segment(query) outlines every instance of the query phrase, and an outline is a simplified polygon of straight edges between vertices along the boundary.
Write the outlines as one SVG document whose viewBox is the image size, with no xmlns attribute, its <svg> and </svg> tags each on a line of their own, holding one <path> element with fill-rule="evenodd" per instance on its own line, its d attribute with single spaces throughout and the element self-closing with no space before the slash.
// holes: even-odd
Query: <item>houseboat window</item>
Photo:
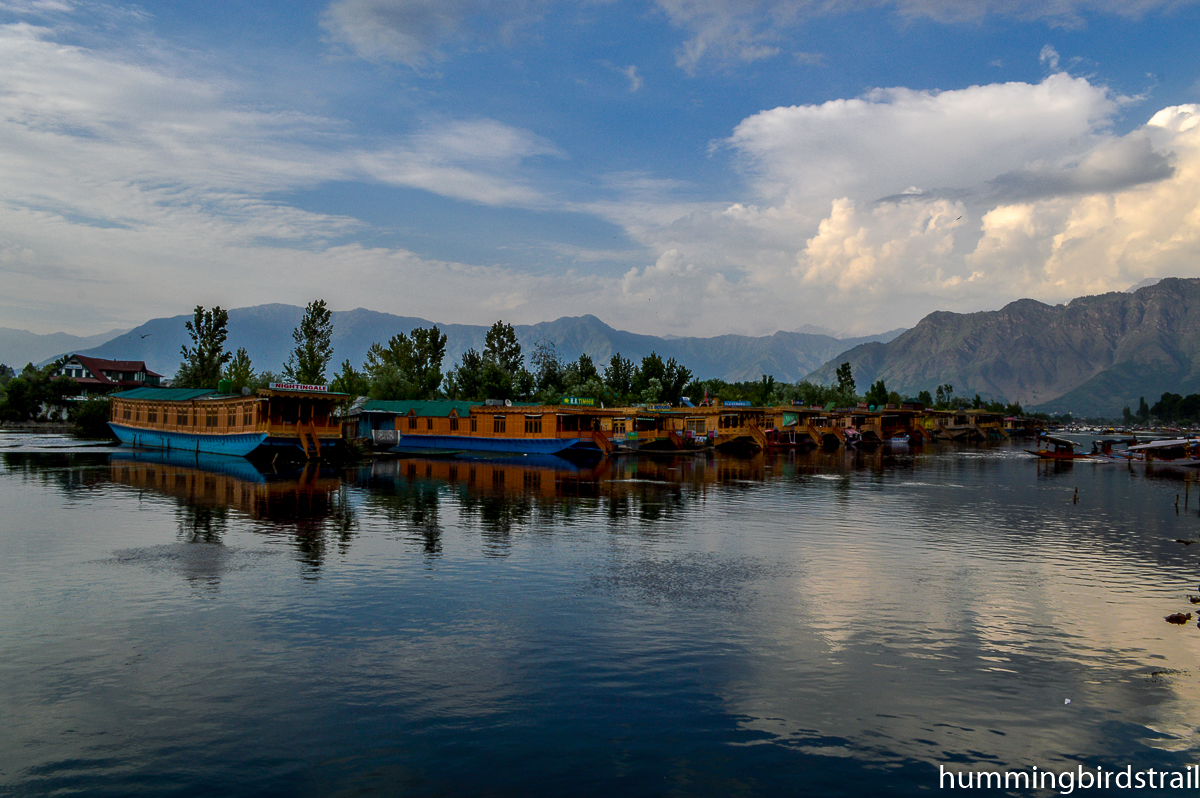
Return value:
<svg viewBox="0 0 1200 798">
<path fill-rule="evenodd" d="M 132 414 L 130 406 L 126 405 L 123 409 L 123 419 L 127 420 L 131 419 Z"/>
<path fill-rule="evenodd" d="M 232 407 L 227 409 L 226 418 L 226 426 L 231 427 L 236 426 L 237 422 L 236 419 L 236 408 Z"/>
<path fill-rule="evenodd" d="M 426 417 L 426 429 L 430 431 L 433 429 L 433 417 Z"/>
<path fill-rule="evenodd" d="M 564 415 L 559 417 L 560 427 L 563 431 L 579 431 L 580 428 L 579 417 L 571 415 Z"/>
<path fill-rule="evenodd" d="M 176 416 L 176 424 L 180 426 L 184 426 L 188 425 L 188 412 L 187 408 L 178 408 Z"/>
<path fill-rule="evenodd" d="M 214 408 L 206 408 L 206 427 L 217 427 L 217 410 Z"/>
<path fill-rule="evenodd" d="M 506 430 L 506 418 L 503 416 L 494 416 L 494 433 L 504 433 Z"/>
<path fill-rule="evenodd" d="M 459 421 L 458 417 L 452 416 L 450 419 L 450 430 L 453 432 L 457 432 L 459 429 L 458 423 Z"/>
<path fill-rule="evenodd" d="M 147 423 L 157 423 L 157 406 L 150 406 L 147 411 Z"/>
<path fill-rule="evenodd" d="M 473 433 L 477 432 L 477 418 L 471 416 L 470 421 L 470 431 Z"/>
<path fill-rule="evenodd" d="M 706 433 L 706 426 L 705 419 L 701 418 L 699 419 L 687 419 L 685 422 L 685 429 L 696 434 L 702 435 Z"/>
<path fill-rule="evenodd" d="M 415 430 L 417 427 L 417 420 L 415 416 L 408 416 L 408 428 L 411 430 Z"/>
<path fill-rule="evenodd" d="M 254 404 L 246 404 L 243 409 L 243 426 L 253 426 L 254 422 Z"/>
<path fill-rule="evenodd" d="M 533 418 L 526 417 L 525 422 L 525 430 L 526 434 L 540 434 L 542 430 L 542 421 L 541 417 Z"/>
</svg>

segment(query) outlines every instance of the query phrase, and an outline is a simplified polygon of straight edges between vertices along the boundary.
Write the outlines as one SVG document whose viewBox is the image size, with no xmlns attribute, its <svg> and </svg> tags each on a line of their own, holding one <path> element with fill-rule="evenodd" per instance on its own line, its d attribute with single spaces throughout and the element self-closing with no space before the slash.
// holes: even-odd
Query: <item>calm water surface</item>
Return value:
<svg viewBox="0 0 1200 798">
<path fill-rule="evenodd" d="M 46 437 L 6 435 L 0 446 L 0 795 L 657 795 L 902 794 L 938 790 L 940 770 L 1181 769 L 1200 760 L 1200 628 L 1167 624 L 1164 615 L 1193 610 L 1186 596 L 1200 594 L 1200 547 L 1174 542 L 1200 538 L 1200 490 L 1183 472 L 1099 463 L 1039 464 L 1016 447 L 928 447 L 924 450 L 625 460 L 579 466 L 553 458 L 381 461 L 360 467 L 274 473 L 231 458 L 173 458 Z"/>
</svg>

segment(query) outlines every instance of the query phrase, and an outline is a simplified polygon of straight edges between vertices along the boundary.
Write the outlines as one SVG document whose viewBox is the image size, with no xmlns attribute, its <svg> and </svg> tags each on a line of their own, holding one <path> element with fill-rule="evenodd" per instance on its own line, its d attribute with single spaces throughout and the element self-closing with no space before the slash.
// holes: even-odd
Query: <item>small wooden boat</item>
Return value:
<svg viewBox="0 0 1200 798">
<path fill-rule="evenodd" d="M 1061 460 L 1072 460 L 1090 457 L 1088 453 L 1077 451 L 1078 444 L 1072 440 L 1050 436 L 1043 438 L 1039 450 L 1024 450 L 1042 459 Z"/>
</svg>

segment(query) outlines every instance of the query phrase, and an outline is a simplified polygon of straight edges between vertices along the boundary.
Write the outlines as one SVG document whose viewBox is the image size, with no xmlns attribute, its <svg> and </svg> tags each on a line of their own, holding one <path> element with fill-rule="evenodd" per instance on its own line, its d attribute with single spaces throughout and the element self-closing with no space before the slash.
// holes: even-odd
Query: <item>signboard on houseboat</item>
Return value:
<svg viewBox="0 0 1200 798">
<path fill-rule="evenodd" d="M 292 383 L 270 383 L 270 388 L 274 390 L 302 391 L 327 392 L 328 388 L 324 385 L 315 385 Z"/>
<path fill-rule="evenodd" d="M 595 407 L 596 403 L 596 399 L 592 397 L 579 397 L 567 396 L 562 399 L 561 404 L 563 405 Z"/>
<path fill-rule="evenodd" d="M 736 401 L 726 401 L 722 404 L 727 407 L 748 407 L 752 406 L 750 401 L 738 400 Z"/>
</svg>

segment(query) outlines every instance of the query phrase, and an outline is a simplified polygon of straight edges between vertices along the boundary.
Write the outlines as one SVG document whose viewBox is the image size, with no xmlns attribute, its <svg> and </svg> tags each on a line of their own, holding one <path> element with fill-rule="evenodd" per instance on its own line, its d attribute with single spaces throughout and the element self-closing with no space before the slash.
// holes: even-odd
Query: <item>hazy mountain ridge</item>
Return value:
<svg viewBox="0 0 1200 798">
<path fill-rule="evenodd" d="M 781 331 L 765 337 L 726 335 L 709 338 L 665 338 L 616 330 L 591 314 L 514 327 L 526 356 L 539 341 L 552 341 L 559 356 L 572 361 L 585 352 L 603 366 L 615 351 L 636 361 L 654 351 L 665 359 L 673 357 L 701 378 L 717 377 L 731 381 L 756 380 L 763 374 L 773 375 L 777 381 L 795 381 L 847 348 L 872 340 L 891 340 L 900 330 L 875 336 L 841 339 L 830 336 Z M 229 310 L 227 347 L 232 351 L 245 346 L 256 370 L 280 371 L 294 345 L 290 335 L 303 316 L 303 308 L 279 303 Z M 152 320 L 131 331 L 91 349 L 69 350 L 104 358 L 144 360 L 153 371 L 172 375 L 180 363 L 180 346 L 191 343 L 184 326 L 191 314 Z M 359 369 L 372 342 L 384 343 L 396 334 L 435 323 L 420 318 L 398 316 L 360 308 L 332 313 L 334 358 L 329 377 L 346 358 Z M 488 325 L 437 324 L 448 337 L 444 371 L 456 364 L 468 348 L 483 349 Z"/>
<path fill-rule="evenodd" d="M 930 314 L 891 342 L 861 345 L 836 357 L 808 376 L 816 382 L 832 382 L 838 364 L 849 361 L 860 390 L 882 378 L 890 389 L 909 395 L 949 382 L 958 395 L 1020 401 L 1026 407 L 1049 411 L 1115 416 L 1127 405 L 1136 408 L 1141 395 L 1153 403 L 1165 390 L 1184 394 L 1200 391 L 1200 279 L 1169 278 L 1130 293 L 1118 292 L 1078 298 L 1065 305 L 1052 306 L 1029 299 L 1016 300 L 997 311 L 962 314 L 941 311 Z"/>
<path fill-rule="evenodd" d="M 106 333 L 90 336 L 77 336 L 60 332 L 42 335 L 23 330 L 10 328 L 0 328 L 0 363 L 6 364 L 18 372 L 28 363 L 38 363 L 70 351 L 79 350 L 97 346 L 129 331 L 116 328 Z"/>
</svg>

